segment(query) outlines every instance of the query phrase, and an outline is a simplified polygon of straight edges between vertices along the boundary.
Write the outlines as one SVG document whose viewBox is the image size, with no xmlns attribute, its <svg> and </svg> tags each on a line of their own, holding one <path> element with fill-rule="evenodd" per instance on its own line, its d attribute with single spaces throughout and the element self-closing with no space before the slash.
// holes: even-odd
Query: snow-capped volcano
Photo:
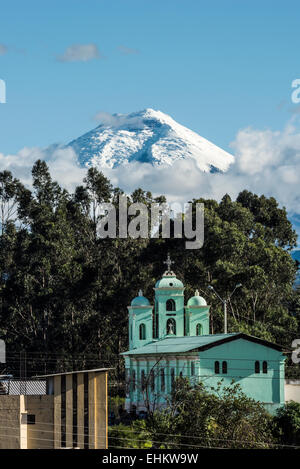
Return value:
<svg viewBox="0 0 300 469">
<path fill-rule="evenodd" d="M 226 171 L 230 164 L 234 162 L 234 157 L 201 136 L 176 122 L 169 116 L 161 112 L 149 109 L 129 114 L 118 114 L 110 115 L 102 114 L 102 123 L 96 128 L 68 144 L 77 152 L 81 166 L 94 166 L 100 168 L 113 168 L 136 161 L 144 163 L 149 163 L 155 166 L 168 166 L 180 159 L 194 159 L 199 169 L 205 172 Z"/>
</svg>

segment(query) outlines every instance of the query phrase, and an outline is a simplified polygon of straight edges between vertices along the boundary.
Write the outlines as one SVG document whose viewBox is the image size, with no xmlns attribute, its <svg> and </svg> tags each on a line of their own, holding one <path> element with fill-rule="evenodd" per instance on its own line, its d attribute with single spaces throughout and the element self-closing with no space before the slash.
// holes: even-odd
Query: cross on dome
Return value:
<svg viewBox="0 0 300 469">
<path fill-rule="evenodd" d="M 168 265 L 167 266 L 167 272 L 170 273 L 172 272 L 171 269 L 172 264 L 174 264 L 174 261 L 171 260 L 170 255 L 168 252 L 167 259 L 168 260 L 164 261 L 164 264 Z"/>
</svg>

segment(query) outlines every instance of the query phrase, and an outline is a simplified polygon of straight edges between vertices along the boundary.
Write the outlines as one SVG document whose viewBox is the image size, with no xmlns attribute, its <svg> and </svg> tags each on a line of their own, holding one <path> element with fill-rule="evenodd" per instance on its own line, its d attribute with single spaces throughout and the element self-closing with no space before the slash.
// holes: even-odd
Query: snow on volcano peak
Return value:
<svg viewBox="0 0 300 469">
<path fill-rule="evenodd" d="M 233 156 L 191 130 L 179 124 L 165 113 L 151 109 L 129 114 L 111 114 L 102 113 L 98 116 L 102 122 L 99 126 L 75 140 L 69 144 L 78 154 L 80 164 L 87 167 L 94 166 L 98 168 L 113 168 L 136 161 L 143 163 L 149 163 L 155 166 L 168 166 L 181 159 L 191 159 L 195 161 L 199 169 L 205 172 L 226 171 L 234 160 Z"/>
</svg>

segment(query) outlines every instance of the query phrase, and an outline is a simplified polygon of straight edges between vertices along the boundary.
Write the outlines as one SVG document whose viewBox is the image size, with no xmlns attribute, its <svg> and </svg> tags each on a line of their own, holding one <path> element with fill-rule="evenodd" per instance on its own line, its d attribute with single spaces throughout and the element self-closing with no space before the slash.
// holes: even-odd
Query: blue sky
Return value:
<svg viewBox="0 0 300 469">
<path fill-rule="evenodd" d="M 292 80 L 300 76 L 299 52 L 300 48 L 299 20 L 300 14 L 300 3 L 296 1 L 221 0 L 217 1 L 184 0 L 84 0 L 18 1 L 13 0 L 1 4 L 0 44 L 6 46 L 6 53 L 0 55 L 0 77 L 7 82 L 7 103 L 0 106 L 0 153 L 16 152 L 25 146 L 46 146 L 55 142 L 65 143 L 97 125 L 92 116 L 101 111 L 127 113 L 150 107 L 168 113 L 176 120 L 227 150 L 240 129 L 250 126 L 260 129 L 282 129 L 290 118 L 295 107 L 290 98 Z M 59 61 L 67 49 L 73 45 L 95 44 L 101 57 L 85 62 Z"/>
</svg>

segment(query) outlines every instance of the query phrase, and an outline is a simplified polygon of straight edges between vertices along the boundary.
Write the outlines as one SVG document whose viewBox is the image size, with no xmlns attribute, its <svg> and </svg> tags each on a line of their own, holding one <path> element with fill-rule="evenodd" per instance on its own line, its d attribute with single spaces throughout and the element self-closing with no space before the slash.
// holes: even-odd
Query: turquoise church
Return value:
<svg viewBox="0 0 300 469">
<path fill-rule="evenodd" d="M 183 284 L 170 268 L 172 263 L 168 256 L 167 269 L 154 286 L 154 304 L 144 297 L 141 290 L 128 308 L 129 316 L 129 351 L 124 352 L 126 375 L 126 411 L 147 410 L 147 404 L 157 408 L 165 406 L 167 397 L 171 394 L 175 379 L 180 376 L 189 378 L 192 383 L 202 382 L 207 387 L 215 387 L 222 379 L 222 386 L 227 386 L 234 382 L 239 383 L 243 391 L 250 397 L 263 403 L 269 412 L 274 413 L 278 407 L 284 404 L 284 366 L 285 358 L 282 347 L 264 340 L 242 333 L 210 334 L 209 317 L 210 307 L 198 291 L 185 303 Z"/>
</svg>

